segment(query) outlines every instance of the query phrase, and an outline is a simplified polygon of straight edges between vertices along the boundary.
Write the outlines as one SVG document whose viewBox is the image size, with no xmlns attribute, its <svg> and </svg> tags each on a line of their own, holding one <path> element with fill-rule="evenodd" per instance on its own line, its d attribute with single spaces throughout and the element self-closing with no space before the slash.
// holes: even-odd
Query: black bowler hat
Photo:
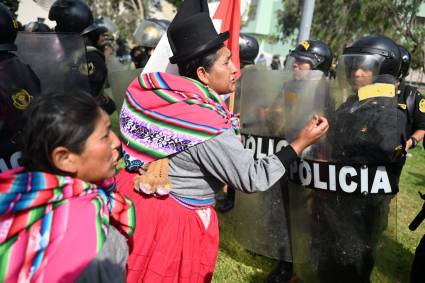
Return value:
<svg viewBox="0 0 425 283">
<path fill-rule="evenodd" d="M 184 62 L 194 58 L 219 46 L 229 38 L 229 32 L 217 33 L 208 12 L 208 6 L 206 5 L 206 1 L 194 1 L 184 0 L 182 8 L 173 20 L 168 29 L 167 34 L 169 43 L 174 56 L 170 57 L 170 62 L 174 64 Z M 188 8 L 190 2 L 192 2 L 193 6 Z M 188 6 L 184 6 L 185 2 Z"/>
</svg>

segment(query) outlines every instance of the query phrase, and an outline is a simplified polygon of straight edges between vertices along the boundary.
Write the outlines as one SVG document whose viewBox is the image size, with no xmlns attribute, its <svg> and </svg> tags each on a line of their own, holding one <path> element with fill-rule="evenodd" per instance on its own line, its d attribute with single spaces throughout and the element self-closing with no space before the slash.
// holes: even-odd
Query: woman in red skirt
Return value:
<svg viewBox="0 0 425 283">
<path fill-rule="evenodd" d="M 230 59 L 232 54 L 222 43 L 230 37 L 228 31 L 217 35 L 208 12 L 190 14 L 178 13 L 168 29 L 168 39 L 174 55 L 169 61 L 178 65 L 181 77 L 165 73 L 142 74 L 129 85 L 120 117 L 120 128 L 123 140 L 123 150 L 126 167 L 118 176 L 118 188 L 134 200 L 136 209 L 137 225 L 132 241 L 128 264 L 127 282 L 211 282 L 218 253 L 219 233 L 216 213 L 212 207 L 215 201 L 214 197 L 224 184 L 245 192 L 265 191 L 283 176 L 291 161 L 306 148 L 326 132 L 328 125 L 324 117 L 315 117 L 302 129 L 298 136 L 290 145 L 273 155 L 255 161 L 250 150 L 244 149 L 239 137 L 238 119 L 229 110 L 219 95 L 235 92 L 237 70 Z"/>
</svg>

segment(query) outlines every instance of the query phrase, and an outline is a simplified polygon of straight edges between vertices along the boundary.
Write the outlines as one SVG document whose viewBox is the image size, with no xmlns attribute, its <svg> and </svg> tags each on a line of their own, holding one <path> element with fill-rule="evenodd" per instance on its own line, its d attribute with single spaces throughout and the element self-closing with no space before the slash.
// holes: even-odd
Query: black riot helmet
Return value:
<svg viewBox="0 0 425 283">
<path fill-rule="evenodd" d="M 51 28 L 42 22 L 38 21 L 32 21 L 34 22 L 30 22 L 24 26 L 24 31 L 29 32 L 51 32 Z"/>
<path fill-rule="evenodd" d="M 411 62 L 411 55 L 409 51 L 407 49 L 400 45 L 398 45 L 401 56 L 401 66 L 399 74 L 399 79 L 403 79 L 408 76 Z"/>
<path fill-rule="evenodd" d="M 259 52 L 259 44 L 256 38 L 253 36 L 249 34 L 245 33 L 241 33 L 239 39 L 239 52 L 240 60 L 241 64 L 245 65 L 254 64 L 254 61 L 257 56 Z"/>
<path fill-rule="evenodd" d="M 398 78 L 401 64 L 401 57 L 399 49 L 397 45 L 394 41 L 387 37 L 380 35 L 372 35 L 370 36 L 362 37 L 354 42 L 351 46 L 344 49 L 343 55 L 371 55 L 376 56 L 379 60 L 379 64 L 376 76 L 377 75 L 391 75 Z"/>
<path fill-rule="evenodd" d="M 0 51 L 16 51 L 17 47 L 14 42 L 16 38 L 18 30 L 18 24 L 12 15 L 9 9 L 4 4 L 0 3 L 0 28 L 1 32 L 0 37 Z"/>
<path fill-rule="evenodd" d="M 326 76 L 329 71 L 332 64 L 333 56 L 332 52 L 330 48 L 326 43 L 316 40 L 306 40 L 301 42 L 297 45 L 295 49 L 290 52 L 289 56 L 293 57 L 297 60 L 302 60 L 310 64 L 312 70 L 318 70 L 322 71 Z"/>
<path fill-rule="evenodd" d="M 54 31 L 61 32 L 71 32 L 84 33 L 86 28 L 90 27 L 94 22 L 93 16 L 91 11 L 87 4 L 80 0 L 56 0 L 52 5 L 49 11 L 49 20 L 56 21 L 57 25 Z"/>
</svg>

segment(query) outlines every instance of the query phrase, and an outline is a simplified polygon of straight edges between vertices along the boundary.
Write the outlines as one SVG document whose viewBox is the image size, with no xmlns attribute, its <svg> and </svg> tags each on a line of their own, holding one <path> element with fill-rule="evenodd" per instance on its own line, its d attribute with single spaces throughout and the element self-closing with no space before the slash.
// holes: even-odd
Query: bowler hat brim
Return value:
<svg viewBox="0 0 425 283">
<path fill-rule="evenodd" d="M 226 32 L 220 33 L 217 37 L 210 41 L 206 43 L 187 53 L 181 54 L 176 55 L 169 58 L 169 59 L 172 64 L 176 64 L 187 61 L 205 53 L 219 46 L 225 42 L 230 36 L 230 34 L 227 30 Z"/>
</svg>

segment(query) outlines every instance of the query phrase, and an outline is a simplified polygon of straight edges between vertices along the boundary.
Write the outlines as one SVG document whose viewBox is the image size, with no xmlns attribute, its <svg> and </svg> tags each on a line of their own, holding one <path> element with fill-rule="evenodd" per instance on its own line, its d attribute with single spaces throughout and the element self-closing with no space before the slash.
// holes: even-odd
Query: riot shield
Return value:
<svg viewBox="0 0 425 283">
<path fill-rule="evenodd" d="M 81 90 L 90 93 L 88 75 L 94 66 L 87 65 L 86 55 L 86 51 L 83 39 L 79 34 L 73 33 L 35 33 L 19 32 L 16 41 L 18 47 L 17 54 L 20 59 L 31 67 L 40 80 L 42 92 L 61 91 L 71 92 L 77 90 Z"/>
<path fill-rule="evenodd" d="M 312 114 L 325 111 L 317 107 L 325 104 L 317 105 L 314 101 L 319 99 L 324 84 L 323 80 L 304 80 L 300 82 L 294 80 L 293 73 L 279 70 L 252 69 L 248 72 L 244 72 L 241 78 L 240 106 L 242 142 L 246 148 L 251 149 L 256 159 L 272 154 L 288 144 L 296 134 L 299 129 L 293 119 L 307 121 Z M 236 192 L 235 206 L 232 213 L 235 238 L 247 249 L 261 255 L 280 260 L 291 261 L 291 251 L 288 212 L 287 179 L 284 177 L 266 192 L 247 194 Z M 301 110 L 306 112 L 305 117 L 294 116 L 294 112 L 299 114 Z"/>
<path fill-rule="evenodd" d="M 111 90 L 111 94 L 114 101 L 116 103 L 117 109 L 121 108 L 124 98 L 125 93 L 129 84 L 135 79 L 137 78 L 140 73 L 141 73 L 142 69 L 134 69 L 130 70 L 117 71 L 108 73 L 108 79 Z"/>
<path fill-rule="evenodd" d="M 354 80 L 364 80 L 365 77 L 354 78 L 352 66 L 341 64 L 346 69 L 339 77 L 339 81 L 333 81 L 328 88 L 329 94 L 337 105 L 333 111 L 329 109 L 328 117 L 330 125 L 327 135 L 303 154 L 302 158 L 290 166 L 288 191 L 290 208 L 290 226 L 295 273 L 301 277 L 304 282 L 372 282 L 374 267 L 383 264 L 383 255 L 391 253 L 390 242 L 395 240 L 396 224 L 395 211 L 399 177 L 404 160 L 403 155 L 403 131 L 405 122 L 400 114 L 395 93 L 394 82 L 384 77 L 371 75 L 369 81 L 360 82 Z"/>
</svg>

